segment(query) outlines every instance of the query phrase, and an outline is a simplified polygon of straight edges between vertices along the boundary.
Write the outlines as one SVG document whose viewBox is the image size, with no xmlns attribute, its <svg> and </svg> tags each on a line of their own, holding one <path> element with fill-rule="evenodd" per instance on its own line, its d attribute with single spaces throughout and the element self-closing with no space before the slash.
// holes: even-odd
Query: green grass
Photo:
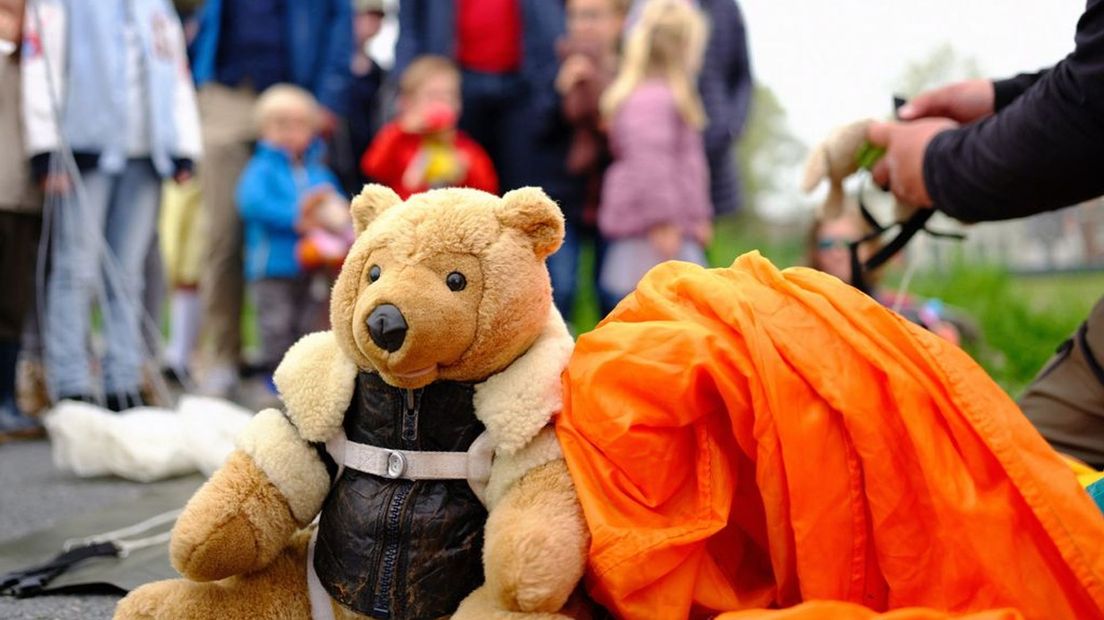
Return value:
<svg viewBox="0 0 1104 620">
<path fill-rule="evenodd" d="M 1009 394 L 1017 396 L 1055 351 L 1086 317 L 1093 304 L 1104 292 L 1104 271 L 1056 275 L 1014 276 L 1001 267 L 960 263 L 946 272 L 920 274 L 914 280 L 910 290 L 919 295 L 938 298 L 949 304 L 964 309 L 978 321 L 983 341 L 966 349 Z"/>
</svg>

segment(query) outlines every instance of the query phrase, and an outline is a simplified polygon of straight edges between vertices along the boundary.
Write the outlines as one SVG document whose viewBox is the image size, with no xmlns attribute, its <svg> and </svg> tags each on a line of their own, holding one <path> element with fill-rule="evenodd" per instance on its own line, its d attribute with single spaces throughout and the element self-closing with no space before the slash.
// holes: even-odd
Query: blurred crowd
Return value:
<svg viewBox="0 0 1104 620">
<path fill-rule="evenodd" d="M 220 397 L 240 397 L 243 376 L 258 376 L 271 392 L 271 373 L 286 349 L 302 334 L 326 327 L 329 287 L 353 239 L 347 204 L 365 182 L 385 183 L 403 197 L 437 187 L 462 186 L 498 193 L 524 186 L 540 186 L 561 206 L 567 225 L 564 247 L 548 260 L 556 306 L 571 323 L 581 273 L 592 274 L 603 315 L 628 293 L 647 269 L 672 257 L 704 264 L 714 216 L 740 210 L 742 197 L 732 149 L 746 122 L 752 87 L 743 20 L 735 0 L 459 0 L 455 2 L 355 0 L 97 0 L 0 0 L 0 123 L 15 142 L 0 157 L 0 276 L 6 287 L 0 307 L 0 432 L 37 432 L 37 422 L 23 414 L 63 399 L 96 403 L 116 411 L 158 402 L 173 384 Z M 367 50 L 389 16 L 399 21 L 393 66 L 385 70 Z M 243 356 L 243 331 L 254 327 L 259 351 Z M 17 367 L 24 399 L 15 404 Z"/>
<path fill-rule="evenodd" d="M 244 376 L 273 398 L 271 374 L 287 347 L 306 332 L 326 327 L 328 290 L 354 238 L 347 204 L 367 181 L 386 184 L 403 198 L 436 187 L 463 186 L 496 193 L 539 185 L 560 205 L 566 222 L 565 245 L 548 260 L 556 307 L 572 324 L 581 288 L 594 289 L 603 316 L 656 264 L 673 258 L 705 265 L 715 217 L 741 210 L 741 188 L 732 152 L 747 120 L 752 88 L 744 23 L 736 0 L 455 0 L 203 0 L 0 0 L 0 126 L 9 140 L 0 159 L 0 436 L 41 432 L 30 413 L 63 399 L 92 402 L 117 411 L 163 400 L 171 385 L 240 400 Z M 1104 0 L 1089 0 L 1076 28 L 1075 51 L 1049 69 L 1002 80 L 970 80 L 921 93 L 899 109 L 899 121 L 870 124 L 863 138 L 881 154 L 870 172 L 873 181 L 913 208 L 937 209 L 963 222 L 1009 219 L 1052 210 L 1104 195 L 1104 79 Z M 1044 369 L 1019 404 L 1054 446 L 1097 467 L 1104 466 L 1104 363 L 1093 353 L 1104 348 L 1103 301 Z M 956 342 L 977 329 L 951 309 L 882 289 L 878 275 L 857 269 L 880 245 L 852 208 L 846 218 L 817 222 L 809 235 L 808 263 L 854 284 L 930 330 Z M 393 66 L 385 69 L 368 52 L 384 21 L 399 23 Z M 244 355 L 244 340 L 258 342 L 257 351 Z"/>
</svg>

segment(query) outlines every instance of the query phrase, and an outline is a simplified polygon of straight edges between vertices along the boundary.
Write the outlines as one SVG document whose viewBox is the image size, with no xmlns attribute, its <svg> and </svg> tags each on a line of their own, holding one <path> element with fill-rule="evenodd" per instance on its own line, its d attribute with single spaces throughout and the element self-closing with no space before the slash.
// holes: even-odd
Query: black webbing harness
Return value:
<svg viewBox="0 0 1104 620">
<path fill-rule="evenodd" d="M 876 220 L 864 203 L 862 186 L 858 193 L 857 201 L 861 215 L 872 231 L 856 240 L 848 242 L 851 268 L 851 284 L 865 293 L 872 294 L 866 275 L 884 264 L 903 249 L 906 245 L 918 232 L 922 231 L 934 237 L 961 240 L 965 239 L 965 235 L 951 232 L 933 231 L 925 226 L 935 212 L 934 208 L 918 209 L 907 219 L 883 226 Z M 864 262 L 859 258 L 859 247 L 864 243 L 880 237 L 887 232 L 896 228 L 900 229 L 896 236 Z"/>
<path fill-rule="evenodd" d="M 89 559 L 101 557 L 120 557 L 122 550 L 116 543 L 109 541 L 78 546 L 58 554 L 50 561 L 23 569 L 0 575 L 0 594 L 9 594 L 19 598 L 31 597 L 41 593 L 52 581 L 75 565 Z"/>
</svg>

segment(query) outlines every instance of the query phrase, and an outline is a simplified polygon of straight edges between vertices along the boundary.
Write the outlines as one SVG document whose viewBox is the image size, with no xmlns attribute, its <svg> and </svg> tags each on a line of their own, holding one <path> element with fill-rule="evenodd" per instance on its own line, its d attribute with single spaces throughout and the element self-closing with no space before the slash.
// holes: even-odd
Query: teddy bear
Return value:
<svg viewBox="0 0 1104 620">
<path fill-rule="evenodd" d="M 573 350 L 573 339 L 553 306 L 545 258 L 561 245 L 565 228 L 559 207 L 537 188 L 522 188 L 498 197 L 473 189 L 447 188 L 414 195 L 404 202 L 387 187 L 369 184 L 350 205 L 357 237 L 334 286 L 331 303 L 331 330 L 305 336 L 287 352 L 274 376 L 285 410 L 266 409 L 255 416 L 221 469 L 191 498 L 175 525 L 170 546 L 171 561 L 185 578 L 147 584 L 121 600 L 115 618 L 442 618 L 560 618 L 583 574 L 590 537 L 551 421 L 562 405 L 561 374 Z"/>
<path fill-rule="evenodd" d="M 336 273 L 340 267 L 355 238 L 352 222 L 347 201 L 331 191 L 318 191 L 309 195 L 303 202 L 298 227 L 301 232 L 301 237 L 295 248 L 296 258 L 299 264 L 304 270 L 311 271 L 322 269 Z"/>
</svg>

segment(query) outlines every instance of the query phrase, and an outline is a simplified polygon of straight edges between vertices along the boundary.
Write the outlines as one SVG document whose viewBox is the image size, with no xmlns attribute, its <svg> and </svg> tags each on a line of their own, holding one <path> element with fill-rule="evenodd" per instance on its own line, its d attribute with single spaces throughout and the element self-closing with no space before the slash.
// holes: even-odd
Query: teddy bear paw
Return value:
<svg viewBox="0 0 1104 620">
<path fill-rule="evenodd" d="M 573 616 L 548 611 L 526 611 L 519 608 L 516 601 L 510 602 L 492 592 L 485 584 L 467 596 L 452 616 L 452 620 L 570 620 Z"/>
<path fill-rule="evenodd" d="M 132 591 L 118 602 L 113 616 L 114 620 L 152 620 L 172 617 L 169 601 L 172 597 L 173 592 L 177 587 L 173 581 L 161 581 L 144 585 Z"/>
<path fill-rule="evenodd" d="M 202 541 L 190 541 L 184 536 L 173 537 L 173 557 L 179 559 L 177 568 L 181 574 L 195 581 L 214 581 L 238 574 L 244 573 L 258 566 L 259 562 L 255 539 L 255 529 L 246 518 L 240 515 L 235 515 L 210 532 Z"/>
</svg>

